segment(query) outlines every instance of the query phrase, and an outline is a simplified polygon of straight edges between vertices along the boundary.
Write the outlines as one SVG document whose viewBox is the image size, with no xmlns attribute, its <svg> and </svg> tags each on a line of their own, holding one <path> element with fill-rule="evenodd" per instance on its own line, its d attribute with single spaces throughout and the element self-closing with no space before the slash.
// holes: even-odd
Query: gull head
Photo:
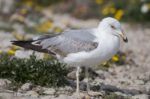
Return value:
<svg viewBox="0 0 150 99">
<path fill-rule="evenodd" d="M 101 30 L 105 31 L 105 33 L 108 33 L 114 36 L 121 37 L 122 38 L 124 42 L 128 42 L 128 40 L 122 28 L 121 29 L 121 25 L 119 21 L 114 18 L 110 17 L 109 17 L 102 19 L 102 20 L 99 25 L 98 28 Z"/>
</svg>

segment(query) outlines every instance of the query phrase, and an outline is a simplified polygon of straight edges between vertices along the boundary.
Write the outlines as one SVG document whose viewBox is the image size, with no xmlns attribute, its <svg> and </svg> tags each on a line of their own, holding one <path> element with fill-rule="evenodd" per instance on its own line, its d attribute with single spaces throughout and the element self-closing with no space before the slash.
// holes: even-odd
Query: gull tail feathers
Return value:
<svg viewBox="0 0 150 99">
<path fill-rule="evenodd" d="M 18 41 L 11 41 L 13 45 L 14 45 L 22 47 L 26 49 L 30 49 L 35 51 L 42 52 L 54 55 L 56 54 L 52 52 L 47 49 L 43 49 L 41 45 L 40 47 L 40 44 L 37 43 L 36 45 L 35 42 L 36 44 L 36 40 L 29 40 L 23 41 L 25 40 L 22 40 Z"/>
</svg>

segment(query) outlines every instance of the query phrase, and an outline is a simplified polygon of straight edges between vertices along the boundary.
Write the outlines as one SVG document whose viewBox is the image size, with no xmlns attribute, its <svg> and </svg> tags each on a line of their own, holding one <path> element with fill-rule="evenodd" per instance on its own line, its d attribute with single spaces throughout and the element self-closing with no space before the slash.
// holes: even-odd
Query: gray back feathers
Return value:
<svg viewBox="0 0 150 99">
<path fill-rule="evenodd" d="M 94 42 L 95 38 L 95 37 L 96 36 L 92 35 L 93 29 L 88 29 L 86 30 L 72 30 L 66 31 L 59 35 L 52 36 L 48 35 L 42 36 L 32 40 L 31 42 L 30 40 L 30 44 L 27 44 L 27 42 L 24 46 L 22 44 L 24 43 L 22 43 L 17 46 L 22 46 L 22 47 L 27 48 L 28 46 L 29 50 L 31 48 L 32 50 L 41 51 L 42 53 L 42 51 L 46 52 L 55 53 L 56 55 L 60 55 L 60 56 L 64 57 L 68 54 L 70 53 L 74 53 L 84 51 L 90 51 L 96 48 L 97 48 L 98 44 L 99 43 Z M 35 47 L 30 47 L 30 46 L 34 46 Z M 13 43 L 16 45 L 18 44 Z M 19 42 L 18 40 L 17 42 Z M 37 49 L 38 47 L 38 50 Z"/>
<path fill-rule="evenodd" d="M 51 51 L 64 56 L 65 55 L 70 53 L 74 53 L 82 51 L 90 51 L 96 48 L 98 45 L 95 41 L 94 43 L 95 36 L 91 34 L 92 30 L 72 30 L 68 31 L 62 32 L 64 33 L 60 35 L 55 37 L 46 39 L 42 41 L 40 45 L 41 45 L 43 49 L 49 49 Z"/>
</svg>

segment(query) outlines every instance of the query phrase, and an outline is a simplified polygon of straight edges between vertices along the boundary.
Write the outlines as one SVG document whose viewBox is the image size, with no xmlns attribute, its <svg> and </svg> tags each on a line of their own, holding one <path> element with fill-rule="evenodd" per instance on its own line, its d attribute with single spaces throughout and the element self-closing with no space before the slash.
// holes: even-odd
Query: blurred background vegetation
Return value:
<svg viewBox="0 0 150 99">
<path fill-rule="evenodd" d="M 59 22 L 60 20 L 57 20 L 58 22 L 55 22 L 54 18 L 50 15 L 51 13 L 58 14 L 68 14 L 74 17 L 82 19 L 90 19 L 92 18 L 101 19 L 108 16 L 114 17 L 117 19 L 121 21 L 130 22 L 147 22 L 147 24 L 150 20 L 150 0 L 99 0 L 0 0 L 0 22 L 1 20 L 0 28 L 2 28 L 11 31 L 17 28 L 20 28 L 19 32 L 20 31 L 21 33 L 21 30 L 27 32 L 39 33 L 44 32 L 44 33 L 51 32 L 60 32 L 65 29 L 64 28 L 65 26 L 68 27 L 68 24 L 66 23 L 64 27 L 64 25 L 60 25 Z M 10 23 L 7 25 L 6 21 Z"/>
<path fill-rule="evenodd" d="M 67 14 L 76 18 L 87 20 L 85 19 L 101 19 L 108 16 L 114 17 L 119 20 L 121 21 L 128 22 L 144 22 L 149 23 L 150 19 L 150 0 L 0 0 L 0 29 L 4 29 L 10 32 L 11 31 L 15 36 L 16 32 L 28 33 L 43 33 L 56 32 L 60 32 L 67 28 L 76 28 L 74 27 L 69 27 L 68 21 L 67 23 L 66 20 L 58 20 L 59 18 L 53 18 L 57 16 L 54 16 L 56 14 L 60 14 L 61 19 L 61 15 Z M 58 22 L 63 21 L 63 24 L 62 24 Z M 17 37 L 21 39 L 23 38 L 19 37 Z M 51 14 L 54 14 L 53 17 Z"/>
<path fill-rule="evenodd" d="M 81 18 L 87 19 L 88 18 L 101 18 L 107 16 L 111 16 L 117 18 L 118 20 L 131 21 L 149 21 L 150 19 L 150 0 L 125 0 L 127 1 L 121 0 L 0 0 L 0 10 L 1 14 L 11 14 L 17 12 L 23 15 L 31 14 L 33 12 L 39 12 L 43 9 L 44 9 L 48 7 L 52 7 L 49 9 L 53 9 L 53 11 L 55 11 L 59 13 L 68 13 L 76 17 Z"/>
</svg>

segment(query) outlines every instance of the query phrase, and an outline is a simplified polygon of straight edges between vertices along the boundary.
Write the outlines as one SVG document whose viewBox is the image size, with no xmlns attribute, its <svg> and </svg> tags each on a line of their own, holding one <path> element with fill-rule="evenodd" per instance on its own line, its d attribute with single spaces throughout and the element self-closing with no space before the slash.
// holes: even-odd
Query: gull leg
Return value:
<svg viewBox="0 0 150 99">
<path fill-rule="evenodd" d="M 86 87 L 87 93 L 90 92 L 89 79 L 88 67 L 86 67 L 85 70 L 85 74 L 87 81 L 87 86 Z"/>
<path fill-rule="evenodd" d="M 79 75 L 80 67 L 78 65 L 76 73 L 76 82 L 77 80 L 76 85 L 76 92 L 79 98 L 80 95 L 78 94 L 80 93 L 79 90 Z"/>
</svg>

